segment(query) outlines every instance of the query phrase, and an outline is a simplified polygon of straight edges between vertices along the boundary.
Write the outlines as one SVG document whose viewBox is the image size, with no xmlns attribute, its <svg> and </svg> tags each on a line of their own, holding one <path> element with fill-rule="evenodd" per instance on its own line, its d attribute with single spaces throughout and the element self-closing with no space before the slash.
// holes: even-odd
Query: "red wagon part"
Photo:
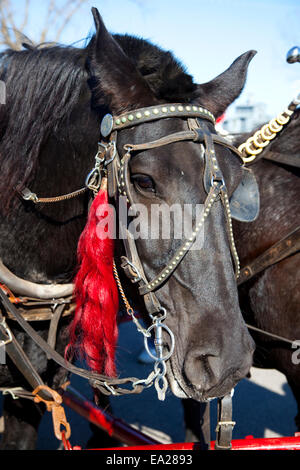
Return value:
<svg viewBox="0 0 300 470">
<path fill-rule="evenodd" d="M 232 440 L 232 450 L 238 451 L 243 450 L 261 450 L 265 451 L 270 450 L 300 450 L 300 436 L 271 438 L 253 438 L 253 436 L 248 436 L 244 439 Z M 181 451 L 194 451 L 199 450 L 199 443 L 173 443 L 175 444 L 142 446 L 136 446 L 117 448 L 119 447 L 98 449 L 99 450 L 139 450 L 160 451 L 158 450 Z M 211 450 L 214 450 L 215 441 L 211 441 Z"/>
<path fill-rule="evenodd" d="M 84 397 L 78 392 L 71 387 L 68 387 L 63 393 L 63 402 L 81 416 L 90 422 L 108 433 L 111 437 L 120 441 L 129 446 L 137 446 L 158 445 L 160 443 L 141 432 L 135 429 L 120 419 L 116 418 L 109 413 L 96 406 L 96 405 Z"/>
<path fill-rule="evenodd" d="M 137 451 L 141 450 L 156 451 L 162 450 L 175 451 L 194 451 L 201 450 L 200 443 L 184 443 L 162 444 L 143 433 L 137 430 L 120 419 L 114 417 L 109 413 L 99 408 L 95 404 L 88 400 L 70 386 L 66 391 L 63 391 L 63 402 L 68 406 L 90 422 L 108 433 L 110 436 L 119 440 L 127 447 L 117 447 L 94 449 L 95 450 L 118 450 Z M 252 436 L 248 436 L 244 439 L 231 440 L 232 450 L 300 450 L 300 433 L 296 433 L 295 436 L 289 437 L 263 438 L 255 438 Z M 212 441 L 210 447 L 211 451 L 215 449 L 215 441 Z"/>
</svg>

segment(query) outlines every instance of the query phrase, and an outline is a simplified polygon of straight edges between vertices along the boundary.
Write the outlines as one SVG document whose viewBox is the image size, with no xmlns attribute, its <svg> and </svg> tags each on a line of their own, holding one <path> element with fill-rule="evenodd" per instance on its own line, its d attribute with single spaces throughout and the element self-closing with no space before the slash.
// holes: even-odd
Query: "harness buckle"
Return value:
<svg viewBox="0 0 300 470">
<path fill-rule="evenodd" d="M 236 424 L 236 422 L 234 421 L 219 421 L 217 424 L 215 431 L 218 432 L 219 432 L 222 427 L 232 426 L 232 430 Z"/>
<path fill-rule="evenodd" d="M 122 261 L 121 266 L 123 269 L 126 275 L 131 281 L 132 283 L 136 283 L 142 280 L 142 277 L 139 271 L 135 265 L 131 262 L 130 262 L 128 258 L 124 256 L 121 257 Z"/>
<path fill-rule="evenodd" d="M 225 182 L 222 174 L 218 175 L 212 175 L 211 180 L 211 184 L 212 188 L 214 186 L 220 185 L 220 189 L 224 189 L 226 188 L 226 184 Z"/>
<path fill-rule="evenodd" d="M 116 143 L 113 141 L 106 144 L 102 142 L 98 142 L 98 151 L 95 157 L 95 165 L 93 169 L 89 173 L 86 178 L 85 182 L 85 186 L 96 194 L 99 190 L 101 185 L 102 177 L 102 172 L 106 170 L 103 168 L 108 166 L 114 159 L 116 155 Z M 106 157 L 108 153 L 112 150 L 112 155 L 107 161 Z"/>
<path fill-rule="evenodd" d="M 31 201 L 35 203 L 39 202 L 38 201 L 38 197 L 36 193 L 31 192 L 29 188 L 24 188 L 20 193 L 22 197 L 25 201 Z"/>
<path fill-rule="evenodd" d="M 0 322 L 0 327 L 2 327 L 5 331 L 6 336 L 7 334 L 7 339 L 5 340 L 0 340 L 0 348 L 12 342 L 13 338 L 12 339 L 12 334 L 4 318 L 2 318 L 2 320 Z"/>
</svg>

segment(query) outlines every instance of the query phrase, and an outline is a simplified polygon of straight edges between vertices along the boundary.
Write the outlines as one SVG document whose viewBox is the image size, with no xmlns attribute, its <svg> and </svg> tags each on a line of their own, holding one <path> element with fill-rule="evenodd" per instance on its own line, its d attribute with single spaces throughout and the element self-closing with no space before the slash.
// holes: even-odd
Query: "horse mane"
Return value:
<svg viewBox="0 0 300 470">
<path fill-rule="evenodd" d="M 0 105 L 0 147 L 1 177 L 0 181 L 1 209 L 5 215 L 16 202 L 16 192 L 29 185 L 34 179 L 40 152 L 49 135 L 56 132 L 68 118 L 79 99 L 83 84 L 89 82 L 89 72 L 88 65 L 89 53 L 94 41 L 94 36 L 85 49 L 57 45 L 29 47 L 24 43 L 25 49 L 21 51 L 7 50 L 0 54 L 0 79 L 6 84 L 6 105 Z M 165 51 L 143 39 L 127 35 L 114 35 L 114 37 L 148 83 L 152 91 L 157 98 L 172 102 L 186 102 L 191 100 L 196 87 L 190 75 L 186 74 L 184 68 L 169 51 Z"/>
<path fill-rule="evenodd" d="M 84 66 L 85 56 L 84 50 L 60 46 L 54 46 L 41 49 L 37 48 L 32 48 L 20 51 L 8 50 L 0 54 L 0 79 L 6 84 L 6 104 L 0 106 L 0 156 L 2 175 L 0 182 L 0 194 L 2 198 L 2 210 L 6 211 L 15 195 L 15 191 L 21 189 L 33 180 L 40 152 L 49 135 L 58 131 L 62 124 L 68 117 L 79 99 L 83 79 L 87 77 L 87 72 Z"/>
</svg>

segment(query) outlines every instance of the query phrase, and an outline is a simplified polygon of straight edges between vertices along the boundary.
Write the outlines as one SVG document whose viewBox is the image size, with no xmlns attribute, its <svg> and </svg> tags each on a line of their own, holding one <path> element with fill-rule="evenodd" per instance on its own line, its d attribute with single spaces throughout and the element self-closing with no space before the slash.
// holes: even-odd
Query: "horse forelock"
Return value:
<svg viewBox="0 0 300 470">
<path fill-rule="evenodd" d="M 194 97 L 197 87 L 193 80 L 192 76 L 187 73 L 185 67 L 171 52 L 163 50 L 157 46 L 144 39 L 128 35 L 114 35 L 114 37 L 122 48 L 125 53 L 133 62 L 137 69 L 146 81 L 156 97 L 163 100 L 172 102 L 176 101 L 181 102 L 190 102 Z"/>
</svg>

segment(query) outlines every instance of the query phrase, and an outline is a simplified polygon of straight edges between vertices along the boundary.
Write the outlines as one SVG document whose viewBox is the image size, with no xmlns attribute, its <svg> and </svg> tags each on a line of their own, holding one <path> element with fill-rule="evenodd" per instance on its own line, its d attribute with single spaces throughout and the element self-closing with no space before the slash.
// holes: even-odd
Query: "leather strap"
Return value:
<svg viewBox="0 0 300 470">
<path fill-rule="evenodd" d="M 197 128 L 189 131 L 182 131 L 168 135 L 156 140 L 146 143 L 138 144 L 134 145 L 128 144 L 124 146 L 125 150 L 129 150 L 130 152 L 141 151 L 156 148 L 167 145 L 171 143 L 184 141 L 188 140 L 199 143 L 204 143 L 208 133 L 206 133 L 201 129 Z M 242 155 L 237 148 L 232 145 L 224 138 L 217 134 L 209 134 L 213 142 L 229 149 L 235 153 L 243 162 Z"/>
<path fill-rule="evenodd" d="M 194 117 L 208 120 L 215 124 L 215 118 L 211 112 L 201 106 L 195 105 L 176 103 L 167 103 L 167 104 L 151 106 L 144 108 L 137 109 L 133 111 L 122 114 L 113 118 L 112 130 L 115 131 L 121 130 L 125 128 L 135 126 L 144 123 L 171 117 L 188 118 Z"/>
<path fill-rule="evenodd" d="M 91 386 L 99 389 L 104 394 L 108 395 L 112 394 L 119 395 L 140 393 L 145 387 L 136 377 L 128 377 L 123 379 L 113 378 L 79 368 L 75 366 L 50 347 L 38 334 L 31 326 L 20 314 L 14 305 L 10 301 L 0 287 L 0 300 L 5 310 L 10 312 L 21 327 L 28 335 L 44 352 L 47 356 L 69 372 L 89 380 Z M 23 375 L 27 374 L 29 383 L 33 380 L 39 381 L 39 377 L 34 375 L 34 369 L 30 362 L 20 347 L 18 347 L 17 342 L 14 341 L 6 345 L 8 353 L 10 354 L 10 344 L 14 344 L 15 348 L 12 352 L 16 358 L 15 364 Z M 118 387 L 120 385 L 131 384 L 134 388 L 130 390 L 126 388 Z M 0 315 L 0 322 L 2 317 Z"/>
<path fill-rule="evenodd" d="M 65 308 L 65 304 L 62 304 L 57 306 L 51 318 L 49 328 L 48 334 L 48 338 L 47 342 L 51 348 L 55 349 L 58 324 L 61 317 Z M 50 357 L 47 358 L 50 359 Z"/>
<path fill-rule="evenodd" d="M 236 284 L 240 285 L 252 278 L 256 275 L 263 271 L 267 268 L 292 255 L 300 251 L 300 225 L 295 230 L 290 233 L 285 237 L 278 242 L 273 245 L 261 255 L 242 269 L 239 277 Z"/>
<path fill-rule="evenodd" d="M 218 423 L 216 429 L 216 435 L 215 450 L 231 450 L 232 445 L 231 444 L 232 437 L 232 433 L 235 423 L 232 419 L 232 398 L 231 394 L 229 394 L 218 400 Z"/>
<path fill-rule="evenodd" d="M 43 381 L 30 361 L 28 357 L 19 344 L 17 340 L 10 330 L 11 341 L 5 344 L 5 351 L 8 355 L 12 361 L 30 385 L 34 389 L 39 385 L 43 385 Z M 1 322 L 0 327 L 0 341 L 7 341 L 7 331 L 4 326 L 4 318 L 0 312 L 0 318 Z M 0 293 L 2 293 L 1 289 Z"/>
</svg>

